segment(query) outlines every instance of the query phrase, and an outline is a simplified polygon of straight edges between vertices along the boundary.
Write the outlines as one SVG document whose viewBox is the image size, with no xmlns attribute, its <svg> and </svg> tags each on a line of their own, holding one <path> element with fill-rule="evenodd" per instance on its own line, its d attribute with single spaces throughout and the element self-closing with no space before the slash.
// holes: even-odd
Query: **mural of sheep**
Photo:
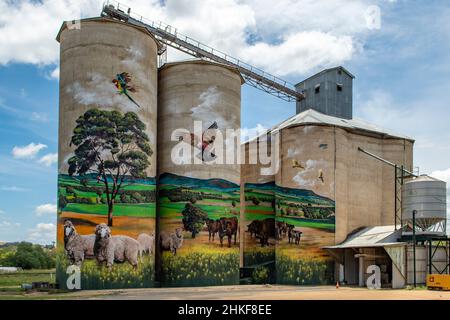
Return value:
<svg viewBox="0 0 450 320">
<path fill-rule="evenodd" d="M 160 233 L 160 245 L 161 251 L 170 251 L 175 255 L 176 255 L 177 249 L 181 248 L 183 241 L 183 237 L 182 230 L 181 228 L 177 228 L 173 233 L 169 234 L 169 233 L 164 231 Z"/>
<path fill-rule="evenodd" d="M 122 262 L 127 261 L 136 269 L 138 264 L 139 242 L 131 237 L 119 235 L 117 236 L 112 236 L 110 228 L 105 224 L 103 223 L 96 226 L 95 235 L 94 254 L 99 264 L 106 262 L 108 269 L 111 270 L 114 262 Z"/>
<path fill-rule="evenodd" d="M 154 234 L 150 235 L 143 233 L 138 236 L 137 240 L 139 244 L 139 257 L 141 257 L 142 258 L 144 253 L 150 254 L 150 256 L 153 252 L 154 242 L 155 238 Z"/>
<path fill-rule="evenodd" d="M 75 226 L 73 224 L 69 219 L 64 222 L 64 245 L 70 264 L 74 264 L 80 267 L 85 259 L 94 257 L 94 251 L 95 235 L 79 235 L 76 230 Z"/>
</svg>

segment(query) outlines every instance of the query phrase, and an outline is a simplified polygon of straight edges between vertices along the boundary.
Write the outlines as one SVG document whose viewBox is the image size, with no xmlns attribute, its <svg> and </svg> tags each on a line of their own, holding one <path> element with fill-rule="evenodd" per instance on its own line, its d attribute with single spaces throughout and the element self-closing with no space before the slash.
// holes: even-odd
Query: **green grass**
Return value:
<svg viewBox="0 0 450 320">
<path fill-rule="evenodd" d="M 253 220 L 263 220 L 269 218 L 274 218 L 274 215 L 266 214 L 261 214 L 245 213 L 245 219 L 248 223 L 246 224 L 250 224 Z"/>
<path fill-rule="evenodd" d="M 231 212 L 233 211 L 239 212 L 239 208 L 232 208 L 231 205 L 228 207 L 209 205 L 194 204 L 203 210 L 207 213 L 209 218 L 214 219 L 218 219 L 222 217 L 228 217 L 237 216 Z M 159 208 L 159 212 L 160 216 L 165 218 L 169 218 L 182 219 L 181 214 L 187 202 L 177 202 L 175 203 L 166 203 L 160 204 Z"/>
<path fill-rule="evenodd" d="M 246 210 L 257 210 L 270 212 L 274 212 L 274 210 L 272 206 L 252 205 L 248 205 L 244 208 L 246 208 Z"/>
<path fill-rule="evenodd" d="M 285 222 L 293 225 L 297 227 L 303 227 L 321 229 L 329 231 L 335 231 L 335 224 L 329 223 L 330 222 L 309 221 L 306 219 L 299 220 L 294 218 L 280 217 L 276 217 L 277 221 Z"/>
<path fill-rule="evenodd" d="M 142 217 L 155 217 L 155 203 L 149 203 L 147 204 L 114 204 L 114 215 L 117 216 Z M 73 212 L 83 214 L 92 214 L 107 215 L 108 211 L 107 205 L 101 204 L 87 204 L 69 203 L 64 209 L 64 211 Z"/>
<path fill-rule="evenodd" d="M 53 269 L 51 270 L 28 270 L 19 272 L 11 273 L 0 273 L 0 288 L 11 287 L 20 287 L 23 283 L 27 283 L 31 284 L 33 282 L 46 282 L 55 283 L 55 270 Z"/>
</svg>

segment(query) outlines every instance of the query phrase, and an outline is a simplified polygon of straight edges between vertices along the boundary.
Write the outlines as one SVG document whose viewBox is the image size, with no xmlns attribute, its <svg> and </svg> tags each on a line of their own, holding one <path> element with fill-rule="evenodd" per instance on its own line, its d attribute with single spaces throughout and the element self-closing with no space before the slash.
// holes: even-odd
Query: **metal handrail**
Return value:
<svg viewBox="0 0 450 320">
<path fill-rule="evenodd" d="M 161 21 L 156 22 L 146 18 L 141 15 L 131 12 L 130 8 L 125 6 L 117 1 L 113 0 L 108 0 L 104 3 L 102 15 L 105 11 L 106 7 L 112 8 L 119 11 L 123 14 L 126 14 L 130 18 L 145 25 L 151 26 L 153 28 L 157 29 L 174 37 L 174 40 L 178 39 L 185 42 L 190 45 L 196 47 L 201 50 L 208 52 L 217 57 L 228 62 L 230 64 L 246 69 L 257 76 L 255 80 L 259 82 L 264 82 L 264 78 L 286 89 L 284 93 L 292 98 L 299 100 L 303 98 L 303 94 L 295 92 L 295 86 L 287 81 L 268 73 L 261 69 L 244 62 L 221 51 L 213 48 L 201 42 L 179 32 L 178 29 Z M 292 91 L 292 93 L 287 93 L 288 91 Z M 269 86 L 271 84 L 265 84 Z M 280 89 L 274 88 L 276 90 Z"/>
</svg>

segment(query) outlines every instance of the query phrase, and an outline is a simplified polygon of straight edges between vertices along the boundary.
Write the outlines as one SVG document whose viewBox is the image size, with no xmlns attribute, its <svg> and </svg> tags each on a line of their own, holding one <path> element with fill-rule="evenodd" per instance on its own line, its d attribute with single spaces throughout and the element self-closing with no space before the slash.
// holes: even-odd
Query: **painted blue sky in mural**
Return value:
<svg viewBox="0 0 450 320">
<path fill-rule="evenodd" d="M 423 171 L 450 182 L 450 109 L 447 104 L 450 99 L 450 5 L 448 1 L 368 0 L 353 1 L 339 0 L 307 1 L 279 0 L 276 7 L 268 0 L 185 1 L 136 1 L 125 1 L 137 12 L 154 19 L 168 22 L 176 26 L 184 33 L 295 83 L 327 67 L 343 65 L 356 76 L 354 83 L 354 116 L 416 138 L 414 162 Z M 56 160 L 57 148 L 59 51 L 55 36 L 63 20 L 98 15 L 103 1 L 97 0 L 52 1 L 48 0 L 36 1 L 26 0 L 14 1 L 0 0 L 0 12 L 8 12 L 0 17 L 0 241 L 25 240 L 49 244 L 54 238 L 56 203 Z M 242 126 L 251 132 L 258 127 L 270 127 L 295 114 L 295 106 L 244 85 L 242 105 Z M 367 28 L 366 13 L 369 6 L 377 6 L 382 14 L 380 28 Z M 23 23 L 23 18 L 32 13 L 40 23 Z M 169 61 L 184 57 L 170 50 Z"/>
</svg>

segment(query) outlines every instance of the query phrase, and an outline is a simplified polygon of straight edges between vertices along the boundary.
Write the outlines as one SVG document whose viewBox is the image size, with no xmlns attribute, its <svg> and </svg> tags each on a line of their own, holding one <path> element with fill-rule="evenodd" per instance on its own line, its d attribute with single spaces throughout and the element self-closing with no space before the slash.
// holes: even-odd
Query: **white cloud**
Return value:
<svg viewBox="0 0 450 320">
<path fill-rule="evenodd" d="M 0 209 L 0 215 L 7 213 L 5 211 Z"/>
<path fill-rule="evenodd" d="M 324 68 L 342 64 L 351 59 L 356 49 L 353 40 L 350 36 L 337 36 L 327 33 L 315 31 L 309 32 L 301 32 L 288 36 L 279 44 L 274 45 L 262 42 L 246 48 L 241 51 L 241 56 L 244 61 L 257 66 L 268 72 L 281 76 L 292 74 L 305 74 L 317 68 Z"/>
<path fill-rule="evenodd" d="M 256 127 L 250 128 L 241 128 L 241 141 L 242 143 L 253 139 L 267 132 L 268 130 L 268 128 L 261 124 L 257 124 Z"/>
<path fill-rule="evenodd" d="M 57 62 L 59 57 L 59 46 L 55 38 L 58 31 L 64 20 L 78 19 L 80 16 L 80 8 L 84 7 L 83 5 L 93 1 L 79 0 L 75 1 L 63 0 L 48 0 L 36 1 L 22 0 L 14 1 L 0 0 L 0 12 L 5 13 L 0 16 L 0 64 L 6 64 L 12 62 L 18 62 L 38 64 L 52 64 Z M 97 10 L 100 11 L 101 4 Z"/>
<path fill-rule="evenodd" d="M 60 74 L 60 69 L 61 68 L 57 67 L 50 73 L 50 78 L 52 79 L 59 80 Z"/>
<path fill-rule="evenodd" d="M 29 190 L 21 187 L 13 186 L 2 186 L 1 189 L 2 191 L 13 192 L 25 192 Z"/>
<path fill-rule="evenodd" d="M 136 0 L 129 3 L 133 11 L 155 21 L 161 20 L 171 24 L 180 32 L 222 51 L 243 59 L 278 75 L 306 73 L 318 68 L 342 63 L 350 59 L 361 47 L 368 33 L 365 18 L 366 9 L 369 5 L 381 3 L 385 0 L 362 0 L 358 1 L 336 0 L 280 0 L 275 4 L 270 0 L 224 0 L 220 1 L 190 0 L 174 0 L 160 1 Z M 27 0 L 13 1 L 0 0 L 0 11 L 9 13 L 0 16 L 0 64 L 15 62 L 33 63 L 40 65 L 55 65 L 59 58 L 59 45 L 54 39 L 63 21 L 76 19 L 89 16 L 99 16 L 103 0 L 48 0 L 35 1 Z M 170 58 L 179 58 L 182 54 L 170 50 Z M 53 78 L 58 78 L 59 69 L 55 68 L 49 76 Z M 27 17 L 26 23 L 22 20 Z"/>
<path fill-rule="evenodd" d="M 56 153 L 51 153 L 45 155 L 38 160 L 38 163 L 45 165 L 45 166 L 50 167 L 52 164 L 57 162 L 58 158 L 58 154 Z"/>
<path fill-rule="evenodd" d="M 5 228 L 13 228 L 20 227 L 21 225 L 20 223 L 16 223 L 5 220 L 4 221 L 0 221 L 0 229 Z"/>
<path fill-rule="evenodd" d="M 49 243 L 53 241 L 55 241 L 56 235 L 56 225 L 51 223 L 40 223 L 36 225 L 36 227 L 28 230 L 28 240 L 39 243 L 44 244 Z"/>
<path fill-rule="evenodd" d="M 447 183 L 447 187 L 450 187 L 450 168 L 449 168 L 445 170 L 438 170 L 434 171 L 429 175 L 435 178 L 439 179 L 446 182 Z"/>
<path fill-rule="evenodd" d="M 35 208 L 35 212 L 37 216 L 41 216 L 47 214 L 56 214 L 57 210 L 57 206 L 54 204 L 46 203 L 48 204 L 43 204 L 38 206 Z"/>
<path fill-rule="evenodd" d="M 29 145 L 21 147 L 17 146 L 13 147 L 12 153 L 13 157 L 17 159 L 33 159 L 38 154 L 40 150 L 47 148 L 47 146 L 43 144 L 39 143 L 38 144 L 32 143 L 29 144 Z"/>
<path fill-rule="evenodd" d="M 445 170 L 440 170 L 434 171 L 429 175 L 435 178 L 439 179 L 446 182 L 447 184 L 447 213 L 449 217 L 450 215 L 450 168 L 449 168 Z"/>
<path fill-rule="evenodd" d="M 31 115 L 30 120 L 38 122 L 48 122 L 48 115 L 46 113 L 32 112 Z"/>
</svg>

